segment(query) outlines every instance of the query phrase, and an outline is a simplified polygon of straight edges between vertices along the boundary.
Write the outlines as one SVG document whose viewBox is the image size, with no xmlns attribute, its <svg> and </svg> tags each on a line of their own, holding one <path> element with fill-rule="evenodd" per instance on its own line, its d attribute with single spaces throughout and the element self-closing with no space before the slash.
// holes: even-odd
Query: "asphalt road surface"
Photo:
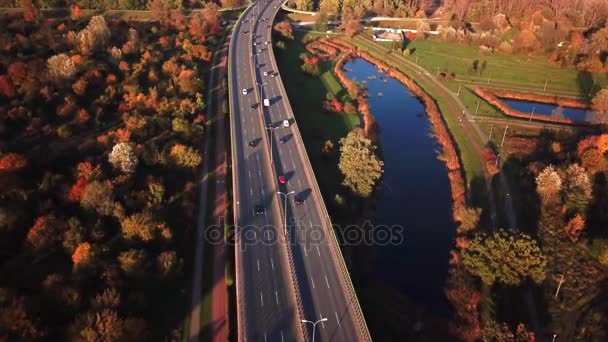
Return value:
<svg viewBox="0 0 608 342">
<path fill-rule="evenodd" d="M 333 239 L 330 223 L 287 98 L 272 54 L 271 37 L 272 21 L 282 2 L 257 0 L 245 13 L 235 27 L 230 55 L 231 75 L 230 89 L 235 217 L 237 225 L 237 293 L 239 309 L 240 339 L 244 341 L 281 341 L 304 340 L 303 330 L 309 340 L 312 336 L 312 324 L 301 323 L 301 319 L 315 321 L 326 318 L 316 326 L 315 341 L 353 341 L 370 340 L 366 325 L 357 324 L 361 315 L 358 303 L 350 290 L 350 279 L 340 272 L 340 256 L 332 252 L 329 239 Z M 262 215 L 256 215 L 256 206 L 262 206 L 266 212 Z M 295 274 L 291 272 L 288 252 L 292 255 Z M 288 223 L 286 236 L 283 217 L 284 209 Z M 264 107 L 263 99 L 269 99 L 270 107 Z M 298 310 L 297 297 L 301 298 L 301 310 Z M 286 200 L 278 191 L 289 194 Z M 302 201 L 299 205 L 294 202 L 296 198 Z M 278 178 L 286 178 L 283 185 Z M 288 127 L 282 123 L 288 119 Z"/>
</svg>

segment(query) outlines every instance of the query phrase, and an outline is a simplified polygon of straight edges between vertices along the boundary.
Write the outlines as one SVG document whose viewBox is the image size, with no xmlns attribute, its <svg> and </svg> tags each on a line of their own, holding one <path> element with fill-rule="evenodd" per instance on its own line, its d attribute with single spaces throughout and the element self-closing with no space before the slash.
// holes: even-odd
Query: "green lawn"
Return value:
<svg viewBox="0 0 608 342">
<path fill-rule="evenodd" d="M 487 56 L 483 55 L 477 47 L 433 40 L 410 41 L 406 48 L 415 49 L 414 53 L 407 58 L 418 63 L 434 74 L 439 66 L 441 71 L 445 70 L 455 73 L 457 78 L 471 80 L 485 84 L 490 77 L 490 84 L 495 83 L 517 87 L 523 87 L 542 92 L 547 80 L 547 92 L 554 91 L 568 93 L 572 95 L 586 97 L 595 81 L 595 90 L 608 85 L 608 74 L 591 74 L 572 68 L 561 68 L 548 62 L 547 56 L 528 56 L 516 54 L 508 55 L 501 53 L 497 53 Z M 471 67 L 475 60 L 479 62 L 479 72 L 472 72 Z M 481 68 L 485 61 L 485 68 Z"/>
<path fill-rule="evenodd" d="M 301 32 L 294 32 L 295 41 L 288 43 L 286 51 L 275 48 L 278 64 L 287 94 L 292 107 L 317 179 L 324 195 L 330 197 L 341 189 L 339 181 L 342 178 L 337 167 L 337 161 L 324 159 L 321 151 L 326 140 L 330 140 L 337 146 L 338 140 L 343 137 L 353 128 L 361 125 L 360 117 L 356 114 L 351 115 L 328 113 L 322 109 L 322 103 L 325 99 L 328 92 L 335 96 L 343 101 L 349 100 L 348 95 L 331 72 L 333 62 L 321 63 L 321 77 L 314 77 L 306 75 L 300 69 L 302 62 L 298 57 L 300 53 L 305 52 L 303 45 L 299 42 L 305 35 Z"/>
<path fill-rule="evenodd" d="M 464 169 L 466 179 L 468 184 L 472 184 L 483 177 L 483 171 L 481 167 L 480 159 L 473 146 L 468 140 L 465 134 L 459 125 L 458 117 L 460 112 L 451 112 L 446 101 L 451 101 L 445 99 L 445 93 L 437 93 L 428 80 L 421 80 L 408 68 L 394 60 L 398 56 L 387 58 L 386 49 L 366 38 L 360 36 L 350 41 L 361 49 L 367 50 L 371 55 L 381 59 L 387 63 L 394 66 L 401 72 L 407 75 L 413 79 L 435 100 L 450 131 L 456 143 Z M 474 139 L 479 139 L 475 134 Z"/>
</svg>

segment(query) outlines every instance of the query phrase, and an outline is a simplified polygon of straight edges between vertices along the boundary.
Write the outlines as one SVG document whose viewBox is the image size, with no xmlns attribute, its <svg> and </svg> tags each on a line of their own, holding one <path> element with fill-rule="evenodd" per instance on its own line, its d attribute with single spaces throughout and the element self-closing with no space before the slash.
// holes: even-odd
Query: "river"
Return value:
<svg viewBox="0 0 608 342">
<path fill-rule="evenodd" d="M 380 142 L 384 164 L 384 173 L 377 196 L 375 224 L 392 226 L 397 225 L 404 227 L 404 241 L 400 245 L 375 247 L 378 260 L 373 275 L 374 281 L 387 283 L 419 305 L 445 318 L 449 317 L 450 309 L 443 292 L 448 269 L 449 252 L 453 247 L 456 226 L 452 219 L 450 187 L 445 166 L 436 156 L 440 148 L 431 135 L 431 127 L 423 106 L 417 98 L 413 96 L 405 86 L 393 79 L 388 79 L 371 64 L 361 59 L 355 59 L 344 65 L 347 77 L 367 84 L 371 110 L 381 129 Z"/>
<path fill-rule="evenodd" d="M 582 109 L 564 107 L 560 107 L 556 105 L 544 103 L 501 98 L 501 100 L 508 106 L 519 111 L 526 113 L 532 113 L 539 115 L 550 117 L 563 118 L 570 119 L 578 122 L 593 121 L 593 113 Z"/>
</svg>

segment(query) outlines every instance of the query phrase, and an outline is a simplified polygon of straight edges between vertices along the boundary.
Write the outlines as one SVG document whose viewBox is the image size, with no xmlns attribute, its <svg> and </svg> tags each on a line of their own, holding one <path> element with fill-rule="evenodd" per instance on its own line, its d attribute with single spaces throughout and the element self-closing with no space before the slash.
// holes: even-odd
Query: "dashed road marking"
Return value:
<svg viewBox="0 0 608 342">
<path fill-rule="evenodd" d="M 261 304 L 262 308 L 264 306 L 263 297 L 262 291 L 261 293 L 260 291 L 260 296 Z"/>
<path fill-rule="evenodd" d="M 310 277 L 313 289 L 315 288 L 315 285 L 313 277 L 312 276 Z"/>
<path fill-rule="evenodd" d="M 278 293 L 275 289 L 275 300 L 277 305 L 279 304 L 278 295 Z"/>
<path fill-rule="evenodd" d="M 274 265 L 272 257 L 270 260 L 271 262 L 271 267 L 274 272 Z"/>
<path fill-rule="evenodd" d="M 316 245 L 316 247 L 319 257 L 320 255 L 320 251 L 318 245 Z"/>
<path fill-rule="evenodd" d="M 330 288 L 330 287 L 327 276 L 325 274 L 325 279 L 327 287 Z"/>
<path fill-rule="evenodd" d="M 341 326 L 337 313 L 338 312 L 334 312 L 335 314 L 336 320 L 339 326 Z"/>
<path fill-rule="evenodd" d="M 260 270 L 260 263 L 258 258 L 257 260 L 257 265 L 258 273 Z"/>
<path fill-rule="evenodd" d="M 319 315 L 320 319 L 323 319 L 323 317 L 321 313 Z M 324 327 L 324 322 L 322 321 L 321 321 L 323 329 Z"/>
</svg>

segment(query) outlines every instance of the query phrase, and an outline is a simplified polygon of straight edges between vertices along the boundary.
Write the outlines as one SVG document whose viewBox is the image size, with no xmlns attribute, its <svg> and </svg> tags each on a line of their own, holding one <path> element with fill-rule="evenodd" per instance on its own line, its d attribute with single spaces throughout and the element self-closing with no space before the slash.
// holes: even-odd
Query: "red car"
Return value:
<svg viewBox="0 0 608 342">
<path fill-rule="evenodd" d="M 284 176 L 279 176 L 279 181 L 281 184 L 285 184 L 286 182 L 286 180 Z"/>
</svg>

